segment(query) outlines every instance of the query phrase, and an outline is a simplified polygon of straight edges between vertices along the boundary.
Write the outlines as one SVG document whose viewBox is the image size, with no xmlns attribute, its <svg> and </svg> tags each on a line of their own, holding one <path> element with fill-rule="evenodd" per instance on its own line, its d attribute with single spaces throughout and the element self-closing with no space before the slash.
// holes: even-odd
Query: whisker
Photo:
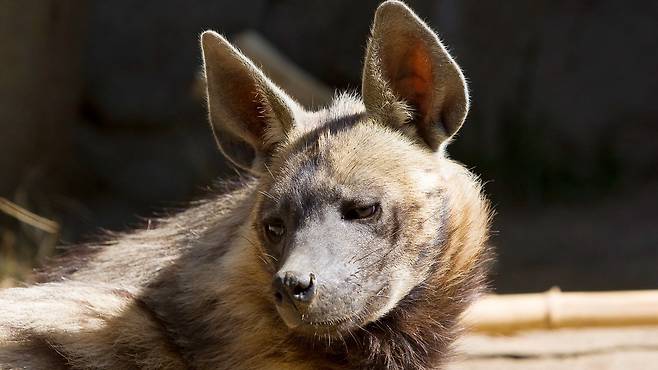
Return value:
<svg viewBox="0 0 658 370">
<path fill-rule="evenodd" d="M 273 173 L 271 171 L 269 167 L 266 163 L 263 163 L 265 168 L 266 168 L 267 171 L 270 175 L 273 180 L 274 178 Z"/>
<path fill-rule="evenodd" d="M 259 190 L 259 193 L 265 196 L 274 201 L 278 201 L 278 199 L 272 195 L 265 191 Z"/>
</svg>

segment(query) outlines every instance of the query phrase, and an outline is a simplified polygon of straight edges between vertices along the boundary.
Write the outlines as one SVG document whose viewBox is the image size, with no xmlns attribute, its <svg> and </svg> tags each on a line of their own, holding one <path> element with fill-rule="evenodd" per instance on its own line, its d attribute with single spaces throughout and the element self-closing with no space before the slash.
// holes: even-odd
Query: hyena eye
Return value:
<svg viewBox="0 0 658 370">
<path fill-rule="evenodd" d="M 281 239 L 285 233 L 285 227 L 281 221 L 269 221 L 264 223 L 264 230 L 267 237 L 271 242 L 275 243 L 281 240 Z"/>
<path fill-rule="evenodd" d="M 346 207 L 343 211 L 342 218 L 346 220 L 354 220 L 365 219 L 370 218 L 374 216 L 378 213 L 380 209 L 380 205 L 377 203 L 366 206 L 354 206 Z"/>
</svg>

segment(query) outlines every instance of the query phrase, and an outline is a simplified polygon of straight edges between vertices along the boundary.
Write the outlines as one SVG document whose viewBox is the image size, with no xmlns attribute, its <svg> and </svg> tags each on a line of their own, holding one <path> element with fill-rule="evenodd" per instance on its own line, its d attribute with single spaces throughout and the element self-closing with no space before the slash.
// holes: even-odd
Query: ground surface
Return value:
<svg viewBox="0 0 658 370">
<path fill-rule="evenodd" d="M 634 327 L 632 328 L 609 328 L 526 332 L 512 336 L 503 336 L 469 335 L 461 339 L 458 344 L 460 354 L 447 369 L 452 370 L 601 370 L 658 370 L 658 327 Z"/>
</svg>

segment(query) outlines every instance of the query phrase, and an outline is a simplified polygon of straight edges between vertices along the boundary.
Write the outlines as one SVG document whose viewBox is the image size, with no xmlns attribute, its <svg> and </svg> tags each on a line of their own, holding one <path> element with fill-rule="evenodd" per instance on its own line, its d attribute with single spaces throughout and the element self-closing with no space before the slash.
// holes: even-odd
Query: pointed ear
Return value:
<svg viewBox="0 0 658 370">
<path fill-rule="evenodd" d="M 421 138 L 431 149 L 437 150 L 442 143 L 456 133 L 461 126 L 467 113 L 469 104 L 466 83 L 460 69 L 448 53 L 434 32 L 410 9 L 401 1 L 386 1 L 377 8 L 365 59 L 363 75 L 362 90 L 366 111 L 381 122 L 394 126 L 413 136 Z"/>
<path fill-rule="evenodd" d="M 235 48 L 222 36 L 212 31 L 206 31 L 201 36 L 210 120 L 216 138 L 227 133 L 248 143 L 255 149 L 257 157 L 267 155 L 283 139 L 294 123 L 295 110 L 302 109 L 289 97 L 263 74 L 251 61 Z"/>
</svg>

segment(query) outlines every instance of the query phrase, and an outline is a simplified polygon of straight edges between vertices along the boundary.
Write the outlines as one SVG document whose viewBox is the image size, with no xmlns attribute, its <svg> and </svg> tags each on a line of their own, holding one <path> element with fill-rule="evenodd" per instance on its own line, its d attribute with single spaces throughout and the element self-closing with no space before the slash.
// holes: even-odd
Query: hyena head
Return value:
<svg viewBox="0 0 658 370">
<path fill-rule="evenodd" d="M 257 197 L 250 221 L 253 226 L 253 243 L 271 279 L 262 290 L 291 332 L 303 335 L 350 333 L 391 315 L 396 308 L 411 303 L 423 288 L 434 283 L 444 294 L 457 294 L 448 289 L 474 266 L 480 255 L 487 223 L 478 212 L 478 220 L 466 220 L 457 208 L 467 200 L 487 214 L 477 186 L 465 170 L 445 157 L 444 147 L 461 126 L 468 110 L 467 90 L 462 73 L 434 33 L 405 4 L 390 0 L 378 8 L 365 58 L 362 86 L 362 100 L 347 94 L 339 95 L 331 106 L 315 112 L 306 111 L 263 75 L 260 70 L 218 34 L 207 30 L 202 37 L 210 116 L 215 131 L 244 140 L 254 148 L 257 154 L 254 166 L 259 178 Z M 479 234 L 478 247 L 466 252 L 468 241 L 451 242 L 456 224 L 461 222 L 466 230 L 462 234 Z M 470 232 L 471 227 L 482 229 L 475 233 Z"/>
</svg>

